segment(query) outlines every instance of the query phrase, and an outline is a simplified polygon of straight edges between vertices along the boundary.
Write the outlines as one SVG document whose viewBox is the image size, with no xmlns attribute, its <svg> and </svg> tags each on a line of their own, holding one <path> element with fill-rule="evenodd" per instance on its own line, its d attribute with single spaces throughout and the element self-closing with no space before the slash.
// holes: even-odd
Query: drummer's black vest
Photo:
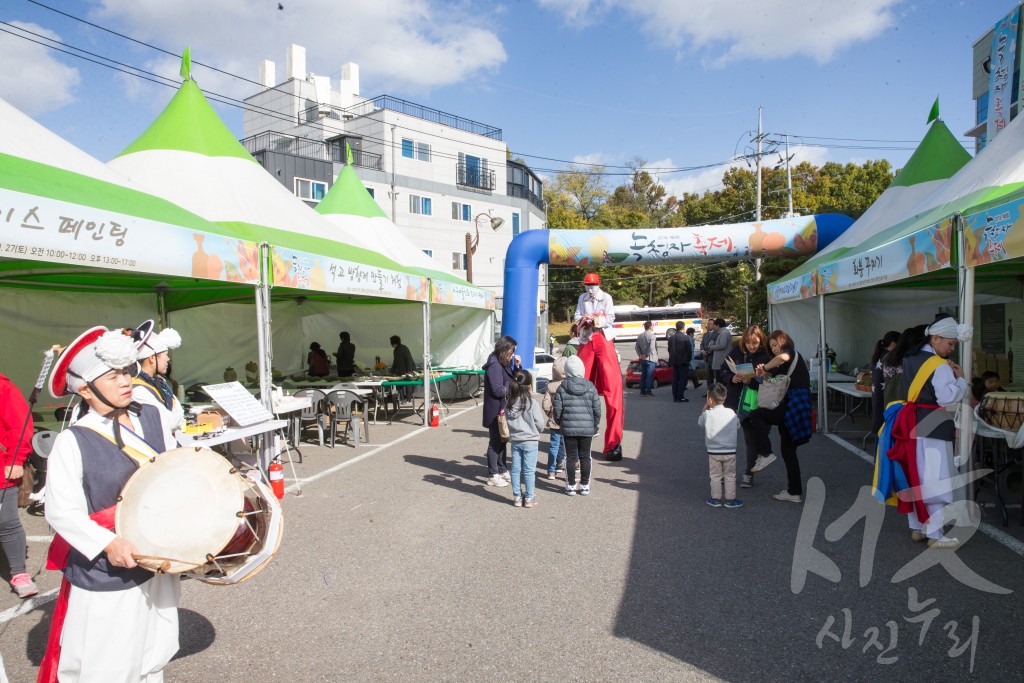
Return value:
<svg viewBox="0 0 1024 683">
<path fill-rule="evenodd" d="M 931 438 L 952 442 L 955 438 L 955 425 L 953 413 L 945 409 L 938 410 L 918 408 L 916 414 L 916 421 L 919 426 L 918 437 Z M 922 350 L 903 359 L 903 371 L 904 397 L 908 394 L 911 384 L 922 366 L 933 354 Z M 927 404 L 937 404 L 936 392 L 933 384 L 934 374 L 925 382 L 916 402 Z M 923 420 L 930 415 L 929 424 L 934 426 L 929 429 L 920 429 Z"/>
<path fill-rule="evenodd" d="M 73 426 L 69 429 L 75 437 L 81 453 L 82 465 L 82 482 L 89 513 L 91 514 L 115 505 L 120 494 L 129 478 L 137 471 L 136 463 L 105 437 L 86 427 Z M 103 552 L 91 561 L 72 546 L 64 573 L 69 582 L 75 587 L 98 592 L 124 590 L 141 585 L 154 576 L 151 572 L 140 567 L 128 569 L 111 566 Z M 164 450 L 162 426 L 158 409 L 152 406 L 143 405 L 139 416 L 144 436 L 148 437 L 147 441 L 158 453 Z"/>
</svg>

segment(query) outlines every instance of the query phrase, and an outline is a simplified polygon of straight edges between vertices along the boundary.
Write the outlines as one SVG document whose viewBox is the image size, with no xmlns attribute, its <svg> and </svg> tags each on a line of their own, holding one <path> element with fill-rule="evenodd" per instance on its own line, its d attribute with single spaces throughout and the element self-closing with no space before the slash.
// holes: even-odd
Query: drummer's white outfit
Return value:
<svg viewBox="0 0 1024 683">
<path fill-rule="evenodd" d="M 55 531 L 69 543 L 72 549 L 64 575 L 71 585 L 66 616 L 60 638 L 59 681 L 107 683 L 137 681 L 156 682 L 164 680 L 162 670 L 178 649 L 178 604 L 180 597 L 180 578 L 176 575 L 155 575 L 139 568 L 131 571 L 108 565 L 103 551 L 116 535 L 89 518 L 106 494 L 97 494 L 97 489 L 120 490 L 136 465 L 111 442 L 105 451 L 97 434 L 74 433 L 86 427 L 113 436 L 113 421 L 90 411 L 71 428 L 58 435 L 48 460 L 46 518 Z M 125 443 L 131 446 L 140 435 L 157 453 L 176 446 L 157 426 L 159 417 L 149 406 L 143 406 L 141 416 L 130 415 L 132 430 L 120 429 Z M 98 464 L 118 463 L 118 472 L 97 472 Z M 123 467 L 117 456 L 129 461 L 130 467 Z M 91 463 L 93 470 L 86 472 L 82 462 Z M 96 585 L 94 590 L 81 585 Z"/>
<path fill-rule="evenodd" d="M 159 409 L 166 434 L 169 443 L 175 443 L 168 448 L 176 447 L 177 443 L 173 436 L 184 425 L 184 410 L 181 404 L 171 391 L 166 381 L 161 378 L 152 379 L 140 372 L 138 377 L 133 380 L 133 388 L 132 397 L 135 402 L 146 405 L 151 405 Z"/>
</svg>

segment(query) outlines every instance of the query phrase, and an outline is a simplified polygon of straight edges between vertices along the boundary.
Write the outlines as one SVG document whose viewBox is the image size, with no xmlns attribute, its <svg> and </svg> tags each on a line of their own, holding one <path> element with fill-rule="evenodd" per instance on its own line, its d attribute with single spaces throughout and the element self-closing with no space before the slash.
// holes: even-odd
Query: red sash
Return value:
<svg viewBox="0 0 1024 683">
<path fill-rule="evenodd" d="M 61 649 L 61 637 L 67 610 L 71 584 L 63 577 L 52 618 L 46 651 L 37 676 L 37 683 L 56 683 Z M 66 566 L 71 547 L 59 534 L 55 534 L 48 551 L 46 569 L 63 570 Z M 90 519 L 106 529 L 114 530 L 114 515 L 116 506 L 112 506 L 89 515 Z"/>
</svg>

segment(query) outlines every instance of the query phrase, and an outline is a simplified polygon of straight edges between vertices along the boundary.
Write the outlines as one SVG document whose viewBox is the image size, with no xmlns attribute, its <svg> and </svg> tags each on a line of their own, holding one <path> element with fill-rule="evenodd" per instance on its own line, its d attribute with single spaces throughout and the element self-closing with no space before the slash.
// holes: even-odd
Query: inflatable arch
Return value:
<svg viewBox="0 0 1024 683">
<path fill-rule="evenodd" d="M 851 218 L 836 213 L 738 224 L 655 229 L 557 230 L 529 230 L 515 237 L 507 250 L 504 283 L 502 334 L 514 337 L 523 348 L 532 348 L 536 333 L 540 264 L 583 267 L 594 265 L 620 265 L 688 263 L 751 259 L 766 256 L 813 254 L 830 244 L 854 222 Z M 531 370 L 534 363 L 533 353 L 521 353 L 523 366 Z"/>
</svg>

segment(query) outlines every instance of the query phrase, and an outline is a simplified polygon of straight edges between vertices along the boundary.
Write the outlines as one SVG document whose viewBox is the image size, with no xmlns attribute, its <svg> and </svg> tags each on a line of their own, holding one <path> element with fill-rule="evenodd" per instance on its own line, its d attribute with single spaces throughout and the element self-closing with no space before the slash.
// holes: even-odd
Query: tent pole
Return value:
<svg viewBox="0 0 1024 683">
<path fill-rule="evenodd" d="M 157 290 L 158 306 L 158 313 L 160 329 L 165 329 L 169 327 L 169 323 L 165 299 L 167 287 L 163 285 L 159 285 L 156 289 Z"/>
<path fill-rule="evenodd" d="M 818 430 L 822 433 L 828 433 L 827 379 L 829 367 L 829 362 L 826 356 L 826 333 L 825 310 L 825 296 L 822 292 L 818 297 L 819 331 L 818 357 L 819 361 L 818 366 L 819 377 L 818 382 Z"/>
<path fill-rule="evenodd" d="M 966 240 L 963 217 L 959 212 L 954 217 L 953 229 L 957 242 L 957 264 L 959 299 L 959 310 L 960 323 L 974 327 L 975 268 L 968 267 L 966 257 Z M 974 469 L 972 446 L 974 439 L 974 420 L 971 405 L 971 392 L 969 388 L 961 401 L 960 412 L 960 426 L 958 443 L 956 451 L 968 465 L 968 473 Z M 960 363 L 964 376 L 970 381 L 973 371 L 972 341 L 960 345 Z M 974 499 L 974 486 L 967 486 L 966 497 L 969 501 Z"/>
<path fill-rule="evenodd" d="M 257 320 L 257 338 L 259 358 L 259 381 L 261 401 L 266 408 L 272 411 L 270 354 L 269 331 L 270 318 L 269 303 L 270 299 L 269 282 L 269 270 L 270 248 L 268 242 L 260 243 L 259 251 L 260 277 L 255 291 Z M 264 435 L 260 442 L 259 465 L 265 473 L 274 454 L 274 437 Z"/>
<path fill-rule="evenodd" d="M 424 381 L 423 422 L 424 426 L 428 425 L 430 421 L 430 414 L 431 398 L 430 394 L 431 384 L 431 353 L 430 346 L 431 342 L 430 333 L 430 301 L 431 295 L 432 281 L 429 277 L 427 280 L 427 291 L 428 295 L 424 303 L 423 312 L 423 355 Z"/>
</svg>

